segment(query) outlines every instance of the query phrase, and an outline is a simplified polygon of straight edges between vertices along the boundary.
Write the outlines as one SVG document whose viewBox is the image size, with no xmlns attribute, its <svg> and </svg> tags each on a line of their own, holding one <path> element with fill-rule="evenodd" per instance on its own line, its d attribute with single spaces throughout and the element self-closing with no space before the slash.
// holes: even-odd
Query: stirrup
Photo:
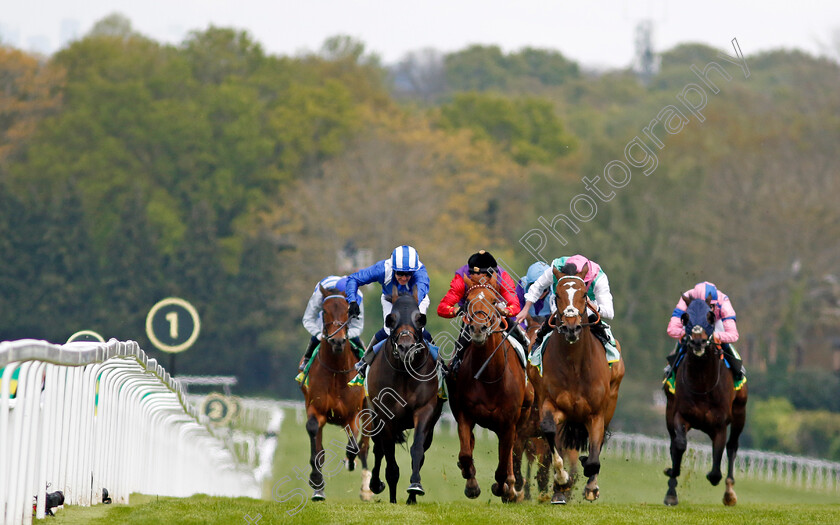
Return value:
<svg viewBox="0 0 840 525">
<path fill-rule="evenodd" d="M 348 386 L 364 386 L 365 376 L 364 376 L 360 373 L 358 373 L 352 380 L 347 383 Z"/>
<path fill-rule="evenodd" d="M 305 375 L 303 371 L 302 371 L 295 377 L 295 381 L 302 384 L 305 379 Z"/>
</svg>

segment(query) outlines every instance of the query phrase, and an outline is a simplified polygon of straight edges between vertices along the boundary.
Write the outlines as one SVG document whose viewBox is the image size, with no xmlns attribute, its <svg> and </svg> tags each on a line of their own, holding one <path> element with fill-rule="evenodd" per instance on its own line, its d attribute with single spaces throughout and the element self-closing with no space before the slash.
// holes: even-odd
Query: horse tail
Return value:
<svg viewBox="0 0 840 525">
<path fill-rule="evenodd" d="M 580 423 L 572 423 L 567 421 L 561 424 L 558 430 L 559 434 L 559 440 L 563 448 L 576 450 L 580 452 L 587 452 L 589 444 L 589 438 L 587 430 L 584 424 Z"/>
</svg>

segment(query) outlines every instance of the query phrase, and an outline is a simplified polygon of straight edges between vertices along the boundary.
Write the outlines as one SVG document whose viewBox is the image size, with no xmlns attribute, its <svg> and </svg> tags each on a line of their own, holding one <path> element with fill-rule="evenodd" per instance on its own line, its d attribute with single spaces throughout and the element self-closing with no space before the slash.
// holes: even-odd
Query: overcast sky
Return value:
<svg viewBox="0 0 840 525">
<path fill-rule="evenodd" d="M 188 31 L 213 25 L 246 29 L 271 54 L 293 54 L 306 50 L 317 50 L 326 37 L 344 33 L 364 41 L 368 50 L 381 56 L 385 63 L 396 63 L 406 52 L 431 47 L 447 53 L 475 43 L 500 45 L 507 52 L 526 46 L 556 49 L 587 67 L 624 67 L 631 64 L 634 54 L 635 27 L 641 19 L 653 20 L 655 50 L 665 50 L 684 42 L 700 42 L 722 49 L 730 49 L 732 39 L 736 37 L 745 55 L 773 48 L 797 48 L 819 55 L 840 27 L 840 0 L 769 0 L 757 1 L 719 0 L 686 1 L 676 0 L 553 0 L 416 0 L 412 2 L 389 0 L 0 0 L 0 37 L 4 42 L 29 51 L 54 52 L 69 36 L 82 36 L 96 21 L 116 11 L 131 19 L 134 29 L 160 42 L 179 43 Z"/>
</svg>

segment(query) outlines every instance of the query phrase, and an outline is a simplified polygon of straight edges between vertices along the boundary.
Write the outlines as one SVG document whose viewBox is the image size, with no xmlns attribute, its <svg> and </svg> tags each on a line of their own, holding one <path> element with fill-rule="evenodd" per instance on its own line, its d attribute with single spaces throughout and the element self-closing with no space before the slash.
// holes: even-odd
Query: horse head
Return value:
<svg viewBox="0 0 840 525">
<path fill-rule="evenodd" d="M 681 320 L 685 329 L 684 345 L 698 357 L 702 357 L 711 343 L 714 330 L 715 317 L 711 301 L 712 301 L 711 294 L 704 300 L 693 300 L 693 298 L 683 295 L 682 298 L 686 305 L 686 310 L 681 316 Z"/>
<path fill-rule="evenodd" d="M 489 335 L 494 332 L 506 328 L 506 322 L 502 308 L 497 305 L 501 297 L 498 281 L 494 273 L 491 277 L 481 276 L 474 279 L 469 276 L 463 276 L 466 289 L 465 296 L 465 307 L 464 322 L 469 326 L 469 334 L 472 342 L 480 345 L 485 343 Z"/>
<path fill-rule="evenodd" d="M 320 291 L 323 297 L 322 304 L 323 328 L 323 340 L 330 345 L 334 353 L 338 353 L 342 352 L 348 339 L 347 334 L 347 325 L 349 324 L 348 309 L 345 293 L 336 289 L 326 289 L 319 284 Z"/>
<path fill-rule="evenodd" d="M 395 286 L 392 292 L 391 301 L 393 306 L 391 312 L 385 317 L 385 325 L 390 331 L 390 339 L 394 356 L 404 363 L 410 361 L 415 353 L 426 347 L 423 343 L 423 329 L 426 324 L 426 315 L 419 312 L 416 286 L 411 294 L 406 293 L 399 295 Z"/>
<path fill-rule="evenodd" d="M 588 263 L 586 263 L 580 272 L 576 272 L 574 265 L 568 264 L 563 268 L 562 272 L 555 267 L 551 268 L 557 281 L 555 292 L 556 309 L 554 325 L 549 324 L 560 333 L 564 335 L 568 343 L 572 344 L 578 341 L 583 327 L 582 321 L 587 305 L 587 286 L 582 278 L 588 273 Z"/>
</svg>

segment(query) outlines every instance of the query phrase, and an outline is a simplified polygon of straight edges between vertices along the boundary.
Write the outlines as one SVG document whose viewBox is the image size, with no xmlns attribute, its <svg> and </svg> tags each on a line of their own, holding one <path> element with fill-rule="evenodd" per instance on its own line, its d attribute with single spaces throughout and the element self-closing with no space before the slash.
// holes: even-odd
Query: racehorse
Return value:
<svg viewBox="0 0 840 525">
<path fill-rule="evenodd" d="M 516 436 L 517 425 L 526 418 L 534 395 L 527 396 L 525 371 L 516 351 L 508 340 L 505 330 L 508 323 L 496 303 L 500 295 L 498 282 L 494 274 L 489 281 L 485 279 L 476 281 L 467 276 L 463 277 L 466 288 L 464 314 L 464 322 L 470 337 L 470 343 L 464 350 L 462 363 L 455 374 L 447 377 L 450 407 L 457 423 L 460 446 L 458 465 L 466 482 L 465 494 L 469 499 L 480 496 L 480 488 L 475 476 L 476 471 L 473 460 L 474 439 L 473 428 L 478 424 L 496 433 L 498 440 L 498 464 L 491 492 L 505 502 L 520 501 L 524 495 L 516 491 L 512 452 Z"/>
<path fill-rule="evenodd" d="M 551 455 L 548 445 L 543 436 L 539 423 L 540 395 L 542 383 L 542 377 L 538 369 L 529 362 L 526 370 L 529 381 L 528 387 L 534 390 L 535 398 L 528 415 L 521 423 L 517 429 L 517 438 L 513 452 L 517 491 L 524 490 L 524 500 L 531 500 L 530 487 L 532 464 L 537 463 L 536 479 L 540 502 L 548 501 L 552 496 L 548 493 L 549 469 L 551 465 Z M 569 489 L 564 495 L 569 498 L 571 486 L 577 477 L 578 450 L 566 449 L 563 454 L 564 458 L 568 463 L 571 482 Z M 532 317 L 528 315 L 526 332 L 529 342 L 529 354 L 533 347 L 537 333 L 544 320 L 542 316 Z M 523 453 L 527 463 L 527 469 L 524 478 L 521 473 L 521 466 Z"/>
<path fill-rule="evenodd" d="M 412 471 L 406 504 L 416 504 L 416 497 L 426 494 L 421 484 L 420 470 L 424 462 L 426 450 L 432 445 L 434 427 L 440 416 L 444 399 L 438 398 L 438 364 L 423 339 L 423 329 L 426 323 L 426 315 L 419 312 L 416 289 L 413 296 L 408 294 L 398 295 L 395 287 L 391 298 L 392 310 L 385 318 L 385 326 L 391 331 L 371 365 L 367 375 L 367 388 L 372 415 L 366 422 L 365 432 L 371 434 L 374 444 L 374 465 L 372 473 L 371 490 L 378 495 L 385 489 L 385 483 L 380 480 L 380 469 L 383 456 L 387 462 L 385 474 L 390 494 L 390 502 L 395 504 L 399 470 L 395 455 L 395 445 L 406 441 L 404 430 L 413 429 L 414 435 L 410 450 Z"/>
<path fill-rule="evenodd" d="M 737 501 L 734 485 L 733 467 L 738 447 L 738 440 L 745 424 L 747 396 L 747 384 L 735 391 L 733 378 L 726 366 L 720 345 L 714 343 L 713 336 L 715 319 L 709 295 L 705 301 L 682 296 L 687 307 L 681 318 L 686 332 L 682 343 L 685 347 L 684 358 L 677 368 L 673 395 L 665 385 L 666 403 L 666 423 L 671 441 L 670 449 L 672 466 L 664 471 L 669 478 L 664 504 L 671 506 L 679 504 L 676 489 L 682 458 L 687 446 L 687 433 L 692 427 L 702 431 L 711 438 L 713 450 L 713 466 L 706 476 L 713 486 L 717 486 L 722 478 L 720 465 L 725 444 L 728 460 L 728 468 L 723 503 L 728 506 L 735 505 Z M 727 442 L 727 426 L 730 426 L 729 438 Z"/>
<path fill-rule="evenodd" d="M 573 481 L 565 468 L 558 449 L 569 448 L 584 452 L 589 449 L 589 456 L 580 456 L 584 476 L 588 478 L 583 495 L 586 500 L 593 501 L 599 497 L 597 478 L 600 468 L 600 455 L 607 429 L 616 408 L 619 387 L 624 375 L 623 358 L 609 366 L 604 347 L 591 332 L 589 322 L 583 322 L 589 302 L 586 295 L 588 286 L 582 281 L 588 270 L 587 263 L 577 275 L 566 275 L 553 267 L 553 273 L 557 283 L 555 289 L 556 311 L 548 320 L 553 330 L 548 339 L 543 357 L 543 379 L 540 397 L 540 425 L 550 449 L 555 470 L 552 504 L 566 504 L 565 492 L 570 489 Z M 591 305 L 592 311 L 597 311 L 596 305 Z"/>
<path fill-rule="evenodd" d="M 370 473 L 367 466 L 369 439 L 366 434 L 359 437 L 358 415 L 363 411 L 365 403 L 364 391 L 346 385 L 355 373 L 354 365 L 357 360 L 352 351 L 350 342 L 347 336 L 348 306 L 344 292 L 334 289 L 327 289 L 319 285 L 322 296 L 323 335 L 320 346 L 308 372 L 308 379 L 301 384 L 307 413 L 306 429 L 310 439 L 310 463 L 311 469 L 309 484 L 314 489 L 312 501 L 325 500 L 324 460 L 325 454 L 322 442 L 323 426 L 328 423 L 341 426 L 347 435 L 346 455 L 348 471 L 354 470 L 356 454 L 360 458 L 362 465 L 362 486 L 360 494 L 361 499 L 368 501 L 373 495 L 369 488 Z M 326 472 L 334 472 L 333 467 Z"/>
</svg>

